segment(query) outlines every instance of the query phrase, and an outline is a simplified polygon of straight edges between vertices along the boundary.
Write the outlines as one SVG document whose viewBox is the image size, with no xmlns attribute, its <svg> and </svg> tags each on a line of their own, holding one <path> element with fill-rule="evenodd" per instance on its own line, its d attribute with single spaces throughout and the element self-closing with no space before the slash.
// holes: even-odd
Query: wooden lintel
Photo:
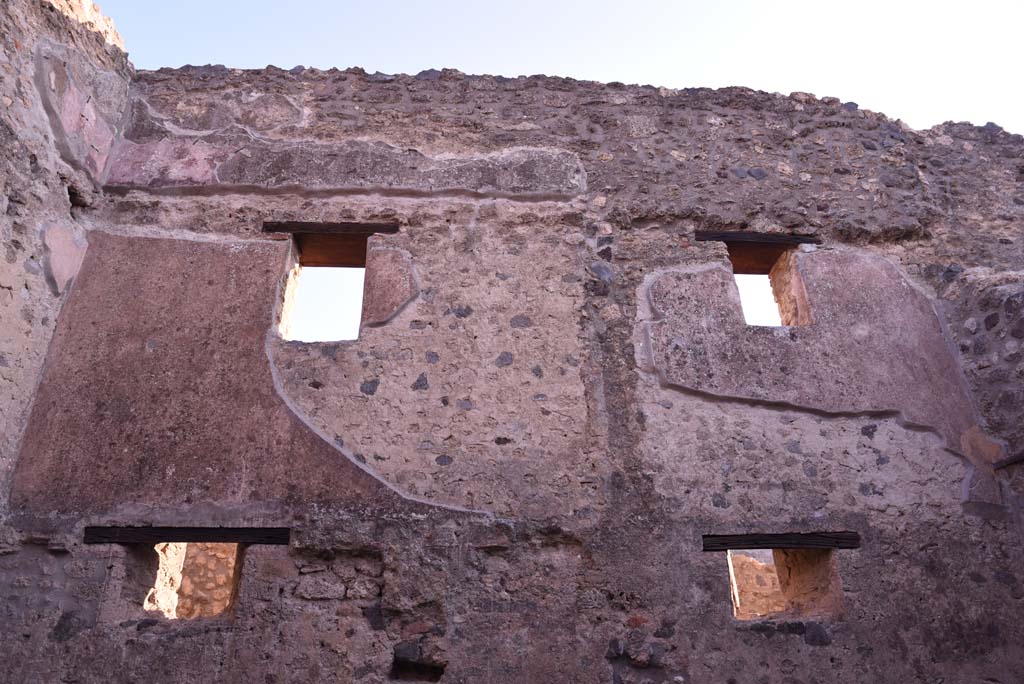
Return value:
<svg viewBox="0 0 1024 684">
<path fill-rule="evenodd" d="M 285 527 L 193 527 L 87 526 L 84 532 L 84 544 L 147 544 L 151 545 L 168 542 L 184 542 L 188 543 L 203 542 L 232 543 L 275 545 L 289 545 L 290 529 Z"/>
<path fill-rule="evenodd" d="M 726 242 L 729 258 L 735 274 L 755 274 L 766 275 L 771 273 L 772 269 L 783 253 L 801 244 L 818 243 L 818 239 L 803 236 L 771 234 L 739 231 L 697 231 L 694 238 L 698 241 L 709 241 Z"/>
<path fill-rule="evenodd" d="M 818 244 L 822 241 L 816 237 L 785 234 L 767 233 L 748 231 L 695 231 L 695 241 L 745 242 L 750 243 L 761 243 L 792 246 L 802 244 Z"/>
<path fill-rule="evenodd" d="M 400 226 L 396 223 L 327 222 L 276 221 L 264 221 L 262 227 L 263 232 L 272 233 L 296 233 L 319 234 L 331 234 L 368 235 L 378 233 L 393 234 L 398 232 Z"/>
<path fill-rule="evenodd" d="M 324 267 L 350 267 L 361 268 L 365 267 L 367 247 L 367 234 L 356 234 L 296 233 L 294 237 L 298 253 L 299 264 L 303 266 Z"/>
<path fill-rule="evenodd" d="M 860 547 L 860 535 L 856 532 L 843 531 L 833 532 L 758 534 L 702 535 L 703 551 L 719 551 L 753 549 L 855 549 Z"/>
</svg>

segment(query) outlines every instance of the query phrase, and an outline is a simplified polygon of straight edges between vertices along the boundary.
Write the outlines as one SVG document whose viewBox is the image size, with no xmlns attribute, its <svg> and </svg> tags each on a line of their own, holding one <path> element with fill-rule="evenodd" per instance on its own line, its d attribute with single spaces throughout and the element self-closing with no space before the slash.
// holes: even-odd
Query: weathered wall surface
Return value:
<svg viewBox="0 0 1024 684">
<path fill-rule="evenodd" d="M 254 525 L 275 504 L 301 511 L 319 501 L 386 498 L 390 492 L 377 493 L 379 484 L 303 425 L 277 393 L 264 351 L 265 332 L 271 326 L 272 294 L 285 260 L 287 243 L 269 241 L 227 244 L 178 240 L 130 239 L 96 232 L 56 333 L 14 477 L 11 498 L 13 512 L 23 517 L 22 526 L 46 529 L 48 515 L 136 515 L 143 510 L 162 510 L 165 522 L 187 523 L 189 512 L 179 509 L 182 502 L 220 507 Z M 203 275 L 183 280 L 152 277 L 160 269 Z M 134 297 L 108 286 L 119 281 Z M 192 345 L 197 343 L 206 351 L 197 357 Z M 75 484 L 61 488 L 52 487 L 58 480 Z"/>
<path fill-rule="evenodd" d="M 636 228 L 685 234 L 687 222 L 700 228 L 747 227 L 816 236 L 847 244 L 876 246 L 932 294 L 979 266 L 1010 275 L 1019 270 L 1024 251 L 1014 226 L 1024 208 L 1019 170 L 1020 139 L 996 128 L 948 124 L 925 133 L 911 132 L 879 115 L 837 101 L 767 95 L 738 89 L 678 91 L 610 86 L 553 79 L 503 79 L 434 71 L 411 78 L 316 70 L 247 73 L 212 67 L 148 73 L 136 80 L 131 123 L 115 157 L 109 182 L 128 195 L 114 205 L 116 211 L 132 211 L 140 221 L 224 228 L 223 216 L 172 217 L 180 202 L 158 207 L 127 188 L 142 187 L 194 195 L 209 187 L 280 193 L 288 190 L 332 194 L 372 191 L 387 195 L 472 193 L 529 199 L 545 193 L 591 199 L 584 218 L 610 249 L 611 231 Z M 964 322 L 951 305 L 948 312 L 954 328 Z M 1000 423 L 992 406 L 984 418 Z M 1005 374 L 1017 370 L 1000 359 Z M 583 164 L 574 163 L 565 151 L 574 152 Z"/>
<path fill-rule="evenodd" d="M 0 493 L 0 512 L 5 511 L 10 477 L 30 404 L 62 298 L 82 256 L 86 239 L 78 215 L 96 201 L 98 188 L 95 182 L 102 173 L 127 96 L 127 84 L 131 69 L 123 53 L 108 46 L 104 37 L 66 18 L 64 13 L 96 19 L 92 3 L 64 1 L 54 4 L 45 1 L 5 2 L 0 15 L 0 216 L 0 241 L 3 251 L 0 261 Z M 106 34 L 116 43 L 116 33 Z"/>
<path fill-rule="evenodd" d="M 0 643 L 3 681 L 419 681 L 796 682 L 1009 681 L 1024 665 L 1019 629 L 1024 591 L 1021 544 L 1021 437 L 1024 140 L 992 126 L 945 125 L 922 133 L 840 101 L 730 89 L 677 91 L 539 77 L 507 79 L 431 71 L 411 77 L 338 70 L 187 68 L 135 74 L 96 36 L 29 0 L 17 0 L 0 13 L 5 39 L 38 47 L 4 53 L 26 103 L 6 147 L 5 284 L 14 283 L 4 315 L 5 443 L 12 515 L 0 544 Z M 280 340 L 274 324 L 290 262 L 288 241 L 261 231 L 263 221 L 395 223 L 398 233 L 371 237 L 364 326 L 357 341 L 308 344 Z M 142 609 L 158 568 L 152 548 L 82 545 L 83 524 L 280 525 L 293 529 L 292 546 L 244 548 L 234 604 L 222 616 L 168 621 Z M 842 611 L 738 622 L 733 615 L 725 554 L 700 552 L 701 534 L 802 532 L 859 531 L 863 547 L 834 553 Z M 744 326 L 722 243 L 694 241 L 700 229 L 811 236 L 821 244 L 794 257 L 811 308 L 812 325 L 768 330 Z M 64 231 L 41 234 L 42 222 L 59 220 Z"/>
</svg>

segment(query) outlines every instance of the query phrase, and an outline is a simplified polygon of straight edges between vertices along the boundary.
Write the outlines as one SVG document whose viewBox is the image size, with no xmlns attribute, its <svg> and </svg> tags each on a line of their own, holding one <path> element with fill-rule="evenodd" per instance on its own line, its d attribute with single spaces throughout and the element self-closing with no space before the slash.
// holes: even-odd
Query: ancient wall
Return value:
<svg viewBox="0 0 1024 684">
<path fill-rule="evenodd" d="M 0 236 L 4 252 L 0 264 L 0 421 L 0 490 L 6 492 L 24 424 L 62 299 L 84 253 L 86 238 L 79 214 L 94 204 L 99 196 L 99 181 L 127 100 L 127 83 L 132 70 L 124 54 L 107 43 L 119 44 L 116 32 L 96 33 L 88 29 L 106 25 L 96 16 L 92 2 L 6 2 L 0 14 Z M 0 496 L 0 512 L 6 511 L 7 495 Z M 83 27 L 75 19 L 99 22 Z"/>
<path fill-rule="evenodd" d="M 41 2 L 17 0 L 1 10 L 10 90 L 24 99 L 1 114 L 6 125 L 3 302 L 4 537 L 0 538 L 0 636 L 2 681 L 532 682 L 1004 681 L 1024 667 L 1019 627 L 1024 590 L 1021 566 L 1024 258 L 1024 140 L 993 125 L 946 124 L 923 133 L 836 99 L 730 90 L 672 90 L 541 77 L 510 79 L 439 71 L 400 76 L 336 70 L 191 67 L 136 73 L 104 40 Z M 282 340 L 277 325 L 296 252 L 289 234 L 264 229 L 282 223 L 389 227 L 369 238 L 362 331 L 355 342 L 300 343 Z M 701 551 L 701 535 L 858 532 L 859 549 L 777 550 L 732 575 L 776 572 L 771 609 L 737 618 L 726 553 Z M 723 234 L 801 242 L 776 273 L 776 287 L 792 292 L 793 325 L 767 329 L 744 324 Z M 289 546 L 244 544 L 234 566 L 200 546 L 162 564 L 153 544 L 84 544 L 84 527 L 97 526 L 288 527 Z M 152 588 L 162 583 L 180 604 L 160 610 Z"/>
</svg>

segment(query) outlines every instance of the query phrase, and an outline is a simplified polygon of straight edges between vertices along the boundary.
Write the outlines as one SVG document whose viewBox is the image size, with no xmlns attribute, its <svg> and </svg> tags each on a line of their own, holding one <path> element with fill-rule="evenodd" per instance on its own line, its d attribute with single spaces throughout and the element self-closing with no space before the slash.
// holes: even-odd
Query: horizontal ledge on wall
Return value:
<svg viewBox="0 0 1024 684">
<path fill-rule="evenodd" d="M 399 232 L 399 225 L 395 223 L 326 222 L 278 221 L 263 221 L 262 231 L 266 233 L 295 233 L 318 234 L 344 234 L 367 235 L 378 233 L 393 234 Z"/>
<path fill-rule="evenodd" d="M 764 243 L 782 245 L 819 244 L 821 240 L 815 237 L 745 231 L 695 231 L 695 241 L 743 242 Z"/>
<path fill-rule="evenodd" d="M 860 535 L 856 532 L 843 531 L 837 532 L 763 534 L 702 535 L 703 551 L 716 551 L 762 549 L 855 549 L 860 547 Z"/>
<path fill-rule="evenodd" d="M 87 526 L 84 531 L 84 544 L 154 544 L 172 542 L 184 542 L 188 543 L 205 542 L 277 545 L 289 545 L 290 529 L 283 527 L 158 527 L 126 526 Z"/>
</svg>

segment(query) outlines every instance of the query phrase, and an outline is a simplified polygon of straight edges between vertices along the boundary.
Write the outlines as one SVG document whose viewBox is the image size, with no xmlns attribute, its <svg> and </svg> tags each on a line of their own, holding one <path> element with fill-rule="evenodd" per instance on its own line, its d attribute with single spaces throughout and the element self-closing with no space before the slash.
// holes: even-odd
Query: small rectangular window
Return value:
<svg viewBox="0 0 1024 684">
<path fill-rule="evenodd" d="M 742 620 L 764 619 L 778 617 L 825 617 L 839 614 L 842 604 L 842 590 L 832 549 L 793 549 L 777 548 L 769 550 L 729 550 L 727 554 L 733 610 L 736 618 Z"/>
<path fill-rule="evenodd" d="M 781 315 L 778 303 L 775 297 L 769 275 L 734 273 L 734 277 L 739 293 L 741 305 L 745 321 L 748 325 L 777 327 L 782 325 Z"/>
<path fill-rule="evenodd" d="M 838 615 L 842 609 L 842 590 L 834 550 L 859 548 L 859 535 L 852 532 L 821 533 L 722 535 L 704 535 L 703 544 L 704 551 L 726 551 L 730 593 L 734 616 L 740 620 L 784 618 L 828 617 Z"/>
<path fill-rule="evenodd" d="M 126 526 L 87 526 L 84 531 L 84 544 L 120 544 L 152 549 L 156 557 L 151 567 L 155 574 L 142 606 L 147 611 L 161 614 L 170 619 L 187 619 L 220 615 L 233 604 L 238 590 L 244 547 L 250 544 L 288 545 L 290 538 L 289 528 L 176 527 Z"/>
<path fill-rule="evenodd" d="M 144 609 L 151 612 L 159 612 L 169 619 L 187 619 L 218 616 L 230 607 L 236 593 L 240 566 L 240 545 L 235 543 L 190 543 L 168 542 L 155 545 L 159 565 L 154 583 L 145 600 Z"/>
<path fill-rule="evenodd" d="M 800 244 L 813 243 L 812 239 L 801 237 L 736 231 L 732 232 L 697 232 L 697 241 L 720 241 L 726 244 L 745 320 L 748 325 L 770 327 L 808 325 L 812 322 L 805 290 L 796 268 L 795 251 Z"/>
<path fill-rule="evenodd" d="M 290 275 L 286 286 L 285 301 L 279 325 L 279 331 L 284 340 L 307 342 L 358 340 L 360 330 L 365 271 L 364 267 L 314 267 L 297 265 Z"/>
<path fill-rule="evenodd" d="M 368 237 L 375 233 L 395 233 L 398 227 L 391 225 L 340 223 L 269 223 L 264 223 L 264 232 L 292 232 L 296 262 L 287 279 L 278 328 L 281 337 L 291 341 L 314 342 L 358 340 L 362 319 L 367 248 Z"/>
<path fill-rule="evenodd" d="M 361 321 L 367 240 L 368 234 L 344 235 L 298 234 L 294 236 L 297 261 L 287 280 L 279 327 L 280 334 L 286 340 L 308 342 L 358 340 Z"/>
</svg>

